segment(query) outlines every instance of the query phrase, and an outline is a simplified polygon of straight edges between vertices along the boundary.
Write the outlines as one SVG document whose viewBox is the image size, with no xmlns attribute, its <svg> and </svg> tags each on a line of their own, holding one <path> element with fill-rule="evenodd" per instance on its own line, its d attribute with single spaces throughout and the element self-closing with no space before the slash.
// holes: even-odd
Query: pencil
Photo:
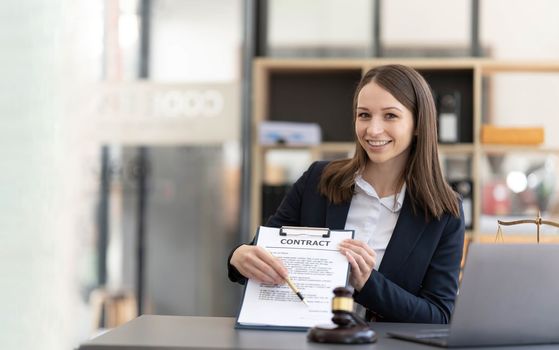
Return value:
<svg viewBox="0 0 559 350">
<path fill-rule="evenodd" d="M 309 306 L 309 305 L 293 282 L 289 276 L 283 279 L 285 280 L 287 284 L 290 288 L 299 298 L 308 308 Z M 265 249 L 263 250 L 271 256 L 277 259 L 272 253 Z"/>
<path fill-rule="evenodd" d="M 292 291 L 296 294 L 303 303 L 308 307 L 309 305 L 303 296 L 295 285 L 293 281 L 288 277 L 284 279 Z"/>
</svg>

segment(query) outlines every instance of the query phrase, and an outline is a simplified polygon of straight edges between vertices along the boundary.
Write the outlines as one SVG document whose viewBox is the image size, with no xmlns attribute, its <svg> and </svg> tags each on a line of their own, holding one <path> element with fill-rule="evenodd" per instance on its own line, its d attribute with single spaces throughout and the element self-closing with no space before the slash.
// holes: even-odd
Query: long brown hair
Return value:
<svg viewBox="0 0 559 350">
<path fill-rule="evenodd" d="M 438 154 L 436 115 L 436 110 L 432 94 L 429 85 L 419 73 L 412 68 L 402 65 L 386 65 L 371 69 L 363 76 L 356 89 L 353 101 L 353 120 L 355 124 L 358 95 L 363 87 L 373 81 L 391 94 L 411 112 L 414 118 L 414 125 L 415 135 L 410 146 L 410 153 L 405 167 L 397 182 L 399 189 L 405 182 L 407 187 L 407 195 L 410 197 L 414 213 L 419 208 L 424 210 L 426 218 L 435 218 L 440 219 L 444 213 L 449 213 L 457 217 L 460 215 L 457 195 L 444 180 L 440 166 Z M 350 201 L 354 193 L 355 174 L 363 171 L 368 160 L 368 156 L 365 150 L 356 139 L 355 144 L 356 149 L 353 158 L 333 161 L 324 170 L 319 185 L 319 191 L 335 204 Z"/>
</svg>

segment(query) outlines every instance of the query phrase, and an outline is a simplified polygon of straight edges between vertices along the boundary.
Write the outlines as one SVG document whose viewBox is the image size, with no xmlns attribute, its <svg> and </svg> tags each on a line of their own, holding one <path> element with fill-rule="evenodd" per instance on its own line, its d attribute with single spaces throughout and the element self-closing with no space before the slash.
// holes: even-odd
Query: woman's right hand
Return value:
<svg viewBox="0 0 559 350">
<path fill-rule="evenodd" d="M 250 279 L 253 279 L 259 282 L 274 284 L 283 284 L 285 280 L 288 276 L 288 272 L 281 261 L 281 260 L 273 256 L 262 247 L 250 245 L 240 245 L 234 252 L 231 258 L 230 263 L 244 276 Z"/>
</svg>

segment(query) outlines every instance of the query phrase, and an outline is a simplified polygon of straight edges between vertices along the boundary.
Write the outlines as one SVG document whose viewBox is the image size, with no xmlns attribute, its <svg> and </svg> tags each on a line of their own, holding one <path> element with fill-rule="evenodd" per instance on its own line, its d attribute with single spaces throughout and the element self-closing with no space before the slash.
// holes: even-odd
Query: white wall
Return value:
<svg viewBox="0 0 559 350">
<path fill-rule="evenodd" d="M 559 61 L 559 26 L 557 26 L 557 15 L 559 11 L 559 2 L 552 0 L 535 0 L 531 1 L 513 0 L 489 0 L 482 2 L 481 23 L 482 43 L 490 48 L 494 57 L 500 59 L 552 60 Z M 559 74 L 500 74 L 493 80 L 491 90 L 492 94 L 490 114 L 484 117 L 488 120 L 499 125 L 522 125 L 545 126 L 545 133 L 546 145 L 559 148 L 559 114 L 554 102 L 559 100 Z"/>
<path fill-rule="evenodd" d="M 101 3 L 89 2 L 76 3 L 71 0 L 54 0 L 46 2 L 39 0 L 1 1 L 2 20 L 0 25 L 1 47 L 0 148 L 0 270 L 2 310 L 0 314 L 0 349 L 72 349 L 89 326 L 84 304 L 80 296 L 80 287 L 87 272 L 83 270 L 92 242 L 88 241 L 92 219 L 85 216 L 92 209 L 83 207 L 83 181 L 85 169 L 78 159 L 82 150 L 85 121 L 80 118 L 79 106 L 69 104 L 79 88 L 78 82 L 100 73 L 100 41 L 103 35 L 100 25 Z"/>
<path fill-rule="evenodd" d="M 489 50 L 492 58 L 509 60 L 559 60 L 559 28 L 556 17 L 559 12 L 559 2 L 554 0 L 482 0 L 480 4 L 480 40 L 483 47 Z M 270 5 L 270 44 L 279 46 L 322 45 L 359 45 L 370 46 L 372 9 L 371 2 L 363 0 L 349 2 L 341 0 L 315 0 L 302 2 L 294 0 L 271 0 Z M 425 0 L 419 1 L 391 0 L 382 2 L 382 17 L 381 38 L 384 45 L 402 47 L 469 47 L 470 33 L 471 0 Z M 499 125 L 525 125 L 546 126 L 546 146 L 559 147 L 559 117 L 553 102 L 559 100 L 559 74 L 499 74 L 492 81 L 489 93 L 490 114 L 484 116 L 486 120 Z"/>
<path fill-rule="evenodd" d="M 229 82 L 238 80 L 241 72 L 242 8 L 240 0 L 158 0 L 153 2 L 153 13 L 151 38 L 150 79 L 159 82 Z"/>
<path fill-rule="evenodd" d="M 340 0 L 307 0 L 303 1 L 293 0 L 271 0 L 269 4 L 269 46 L 308 45 L 318 45 L 329 44 L 345 46 L 360 45 L 368 45 L 372 37 L 372 2 L 368 0 L 354 0 L 350 1 Z"/>
<path fill-rule="evenodd" d="M 447 45 L 451 47 L 469 45 L 470 31 L 470 17 L 471 11 L 470 0 L 426 0 L 420 1 L 390 0 L 382 2 L 382 11 L 381 15 L 382 25 L 382 42 L 388 45 L 402 46 L 406 45 L 413 46 L 434 46 Z"/>
<path fill-rule="evenodd" d="M 523 59 L 559 59 L 559 26 L 557 26 L 557 14 L 559 10 L 559 2 L 552 0 L 485 0 L 481 2 L 481 38 L 483 43 L 490 46 L 494 57 L 498 58 Z"/>
</svg>

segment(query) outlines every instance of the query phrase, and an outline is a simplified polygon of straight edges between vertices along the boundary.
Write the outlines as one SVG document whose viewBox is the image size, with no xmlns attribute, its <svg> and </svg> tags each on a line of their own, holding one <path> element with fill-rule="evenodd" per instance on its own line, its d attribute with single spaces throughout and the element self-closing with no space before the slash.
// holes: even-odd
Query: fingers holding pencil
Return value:
<svg viewBox="0 0 559 350">
<path fill-rule="evenodd" d="M 290 278 L 287 270 L 280 259 L 277 258 L 264 248 L 257 246 L 243 245 L 238 248 L 234 252 L 230 262 L 243 276 L 260 282 L 274 284 L 281 284 L 286 283 L 289 287 L 299 298 L 305 305 L 310 306 L 301 293 Z"/>
<path fill-rule="evenodd" d="M 281 260 L 275 257 L 261 247 L 248 245 L 243 245 L 238 248 L 234 252 L 230 262 L 245 277 L 256 280 L 260 282 L 275 284 L 283 284 L 286 277 L 288 277 L 288 272 Z"/>
<path fill-rule="evenodd" d="M 301 293 L 298 288 L 291 279 L 287 273 L 287 268 L 286 270 L 282 263 L 283 270 L 284 269 L 285 269 L 285 275 L 281 274 L 284 280 L 289 287 L 299 298 L 306 306 L 310 306 L 309 305 Z M 264 249 L 263 250 L 263 251 L 272 257 L 276 260 L 278 260 L 281 264 L 281 261 L 273 256 L 270 252 Z"/>
</svg>

